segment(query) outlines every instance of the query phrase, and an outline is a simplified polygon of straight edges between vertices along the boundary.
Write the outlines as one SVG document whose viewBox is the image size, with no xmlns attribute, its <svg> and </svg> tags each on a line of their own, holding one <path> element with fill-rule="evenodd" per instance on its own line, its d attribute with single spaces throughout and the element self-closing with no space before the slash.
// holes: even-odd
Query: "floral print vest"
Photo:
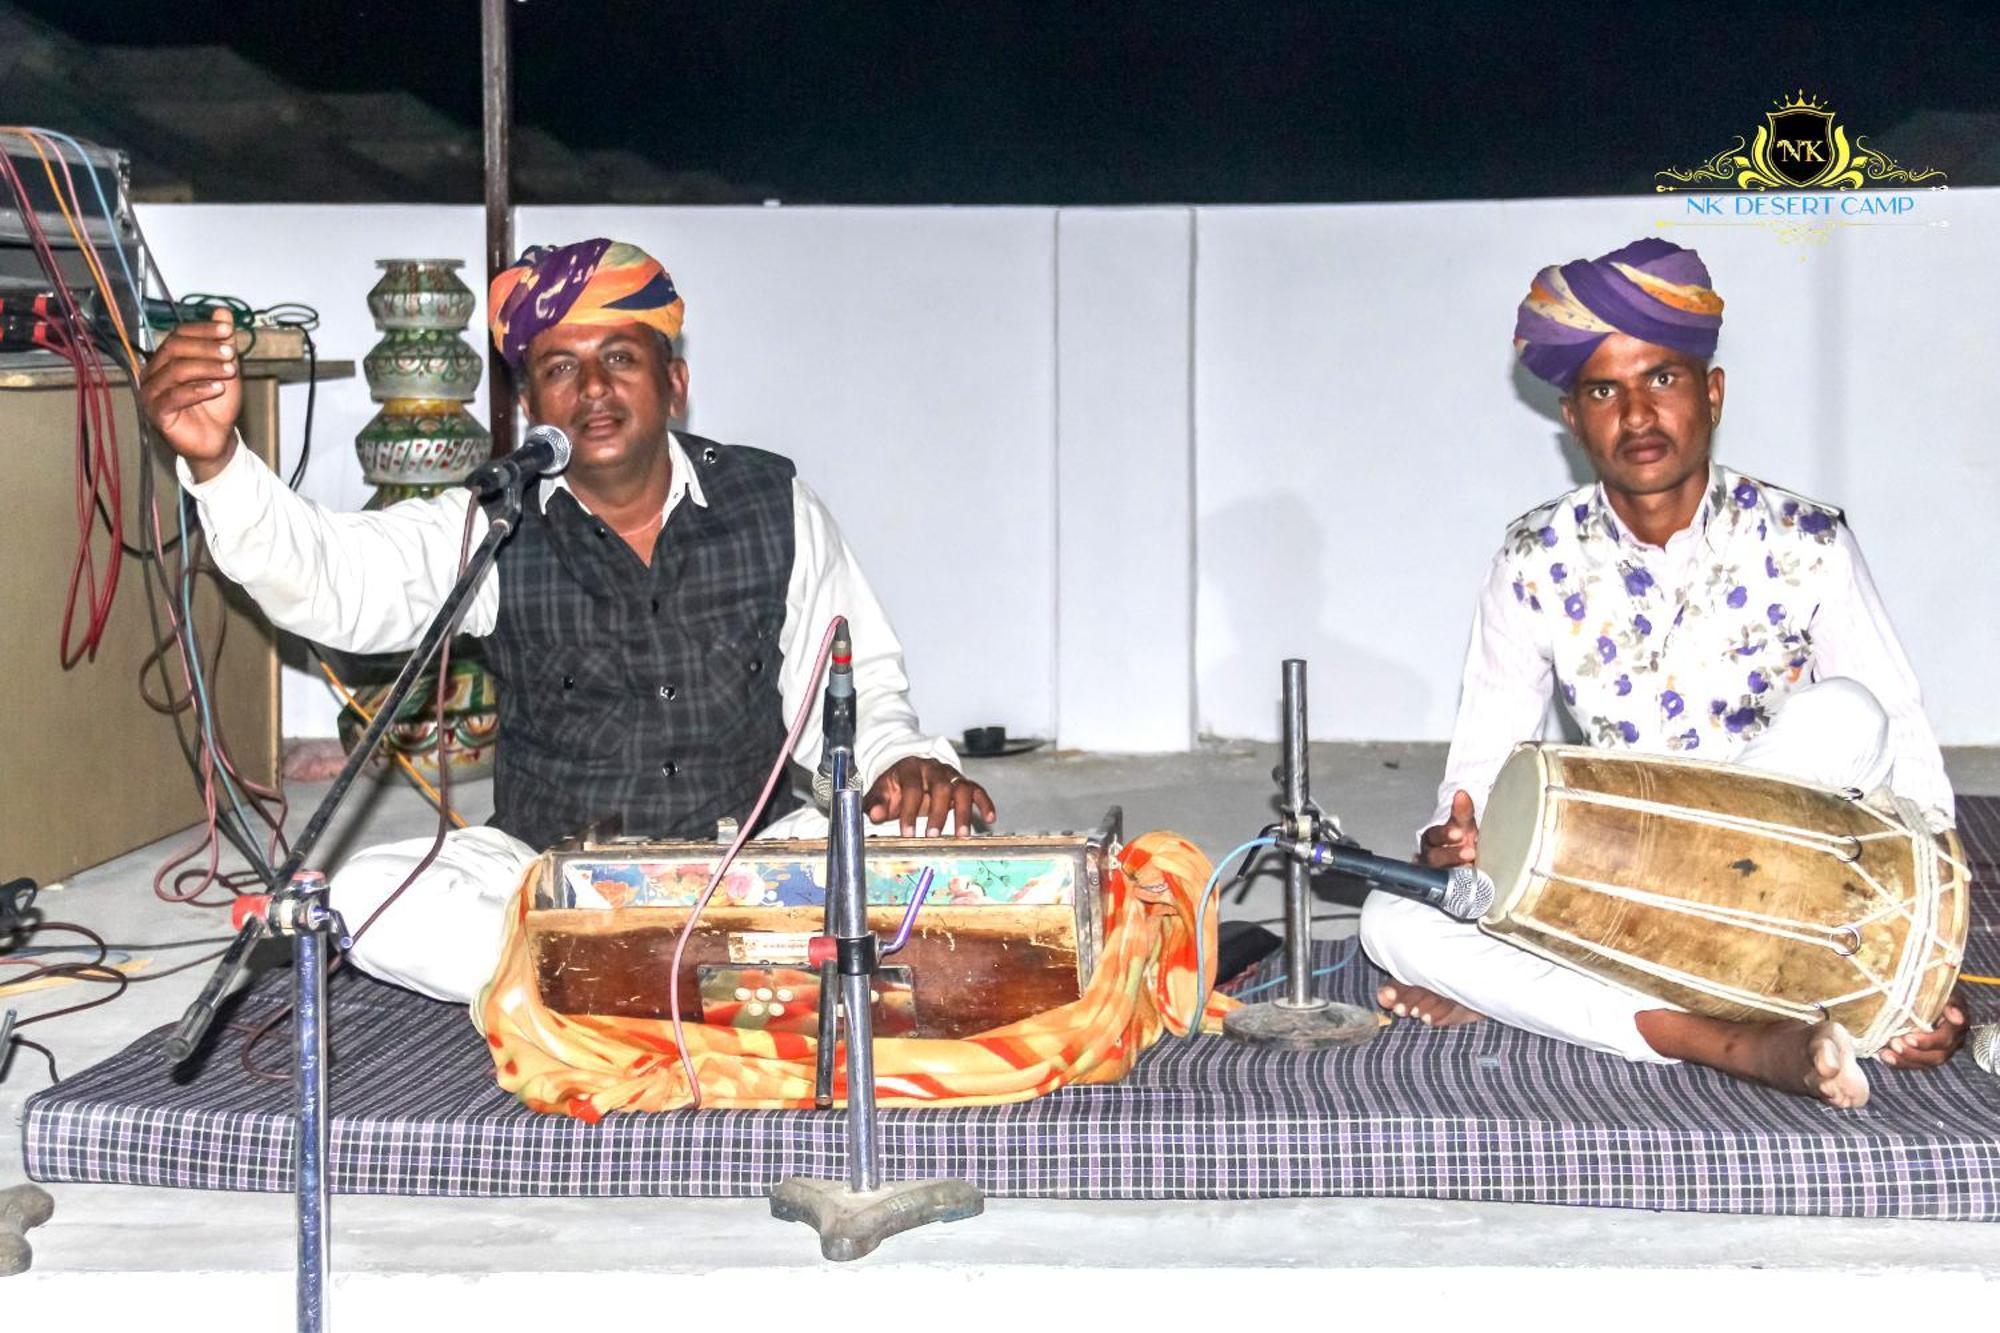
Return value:
<svg viewBox="0 0 2000 1333">
<path fill-rule="evenodd" d="M 1539 618 L 1564 702 L 1590 743 L 1647 752 L 1674 752 L 1725 762 L 1766 726 L 1790 690 L 1811 681 L 1812 618 L 1835 566 L 1830 564 L 1841 513 L 1722 467 L 1714 467 L 1709 491 L 1694 521 L 1698 546 L 1682 587 L 1668 587 L 1656 578 L 1665 554 L 1624 533 L 1599 486 L 1582 487 L 1510 523 L 1503 552 L 1515 597 Z"/>
</svg>

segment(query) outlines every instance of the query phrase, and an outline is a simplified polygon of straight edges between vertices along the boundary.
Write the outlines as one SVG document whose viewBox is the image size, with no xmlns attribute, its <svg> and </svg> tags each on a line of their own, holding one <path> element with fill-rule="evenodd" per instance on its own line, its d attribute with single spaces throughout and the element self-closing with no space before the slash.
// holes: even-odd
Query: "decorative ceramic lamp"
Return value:
<svg viewBox="0 0 2000 1333">
<path fill-rule="evenodd" d="M 366 299 L 382 338 L 363 360 L 364 375 L 381 409 L 356 437 L 365 480 L 377 488 L 366 507 L 374 510 L 407 499 L 433 496 L 460 482 L 490 455 L 490 432 L 465 410 L 481 382 L 480 355 L 460 337 L 475 308 L 474 294 L 456 275 L 463 261 L 451 259 L 392 259 L 377 261 L 384 273 Z M 462 637 L 453 642 L 445 710 L 454 781 L 478 779 L 492 773 L 498 726 L 494 681 L 482 662 L 478 640 Z M 432 671 L 411 692 L 375 761 L 378 772 L 390 766 L 389 753 L 404 755 L 429 781 L 437 781 L 436 676 Z M 334 667 L 371 713 L 401 665 L 401 657 L 341 655 Z M 346 708 L 339 719 L 342 742 L 351 748 L 366 726 L 354 709 Z"/>
</svg>

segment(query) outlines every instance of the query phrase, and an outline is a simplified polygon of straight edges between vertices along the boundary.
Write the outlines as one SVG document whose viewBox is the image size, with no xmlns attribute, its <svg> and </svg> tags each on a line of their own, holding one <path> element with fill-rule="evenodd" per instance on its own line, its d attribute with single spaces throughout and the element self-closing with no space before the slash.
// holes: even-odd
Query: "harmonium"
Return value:
<svg viewBox="0 0 2000 1333">
<path fill-rule="evenodd" d="M 825 931 L 826 841 L 748 841 L 736 856 L 688 940 L 677 982 L 671 972 L 676 941 L 727 849 L 718 843 L 667 843 L 609 839 L 566 843 L 541 860 L 530 899 L 525 929 L 543 1003 L 558 1013 L 666 1019 L 676 984 L 684 1020 L 813 1035 L 818 1029 L 820 974 L 807 958 L 810 940 Z M 882 1036 L 956 1038 L 995 1028 L 1078 999 L 1091 976 L 1103 941 L 1105 876 L 1122 840 L 1122 814 L 1115 807 L 1093 833 L 866 839 L 868 926 L 886 943 L 902 923 L 926 868 L 933 879 L 903 948 L 882 963 L 874 993 L 875 1032 Z"/>
</svg>

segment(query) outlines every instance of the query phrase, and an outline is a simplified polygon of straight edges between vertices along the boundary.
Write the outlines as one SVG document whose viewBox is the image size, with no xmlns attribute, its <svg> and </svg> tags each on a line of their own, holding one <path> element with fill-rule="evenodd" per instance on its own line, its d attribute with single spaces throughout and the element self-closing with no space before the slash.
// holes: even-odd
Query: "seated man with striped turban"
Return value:
<svg viewBox="0 0 2000 1333">
<path fill-rule="evenodd" d="M 685 307 L 665 269 L 638 247 L 599 239 L 529 251 L 493 281 L 488 302 L 493 343 L 516 379 L 530 421 L 561 426 L 574 443 L 568 469 L 536 486 L 464 618 L 500 682 L 501 735 L 492 826 L 452 832 L 432 863 L 429 836 L 358 853 L 332 879 L 332 903 L 357 927 L 408 884 L 351 954 L 365 970 L 435 997 L 469 1001 L 490 977 L 501 947 L 503 910 L 527 863 L 556 840 L 613 820 L 627 836 L 711 840 L 721 819 L 746 820 L 800 706 L 820 690 L 811 673 L 825 629 L 837 614 L 850 622 L 857 701 L 857 753 L 868 818 L 934 834 L 996 813 L 984 789 L 960 776 L 950 745 L 919 730 L 895 633 L 830 515 L 782 457 L 669 429 L 686 411 L 689 369 L 675 349 Z M 360 653 L 412 649 L 455 581 L 471 496 L 464 488 L 370 513 L 332 513 L 290 492 L 234 435 L 242 390 L 225 311 L 214 320 L 177 329 L 147 366 L 143 394 L 148 417 L 178 455 L 182 484 L 196 499 L 215 560 L 279 626 L 319 643 Z M 782 788 L 766 811 L 765 836 L 810 834 L 815 813 Z M 820 709 L 810 708 L 795 759 L 811 769 L 820 757 Z M 485 535 L 484 512 L 472 516 L 471 542 Z"/>
<path fill-rule="evenodd" d="M 1712 364 L 1724 309 L 1696 252 L 1648 238 L 1598 258 L 1543 268 L 1519 309 L 1515 341 L 1523 366 L 1561 391 L 1561 416 L 1591 461 L 1598 480 L 1530 511 L 1510 524 L 1478 598 L 1438 813 L 1420 836 L 1421 860 L 1439 868 L 1471 863 L 1478 852 L 1478 818 L 1503 762 L 1517 743 L 1537 738 L 1553 689 L 1592 745 L 1745 764 L 1827 787 L 1872 791 L 1886 784 L 1948 825 L 1954 801 L 1913 674 L 1841 513 L 1712 462 L 1710 441 L 1723 413 L 1725 374 Z M 1362 938 L 1370 956 L 1396 979 L 1378 998 L 1397 1014 L 1444 1026 L 1486 1017 L 1638 1061 L 1690 1061 L 1840 1106 L 1860 1106 L 1869 1090 L 1847 1034 L 1835 1023 L 1730 1023 L 1659 1006 L 1401 899 L 1373 894 L 1363 909 Z M 1941 1064 L 1963 1039 L 1964 1010 L 1954 1002 L 1933 1032 L 1896 1039 L 1879 1057 L 1895 1067 Z"/>
</svg>

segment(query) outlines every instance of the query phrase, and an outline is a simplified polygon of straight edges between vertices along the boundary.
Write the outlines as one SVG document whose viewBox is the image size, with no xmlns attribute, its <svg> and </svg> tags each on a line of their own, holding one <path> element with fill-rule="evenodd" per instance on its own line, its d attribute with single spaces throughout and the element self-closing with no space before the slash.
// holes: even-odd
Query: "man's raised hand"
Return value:
<svg viewBox="0 0 2000 1333">
<path fill-rule="evenodd" d="M 226 465 L 235 447 L 234 429 L 242 404 L 241 366 L 234 344 L 233 316 L 225 307 L 214 311 L 212 319 L 182 324 L 166 337 L 145 366 L 141 381 L 141 399 L 147 419 L 175 453 L 186 460 L 196 482 L 208 481 Z"/>
<path fill-rule="evenodd" d="M 1421 836 L 1420 863 L 1433 868 L 1445 868 L 1474 863 L 1477 856 L 1478 828 L 1471 797 L 1463 790 L 1453 793 L 1450 817 L 1444 823 L 1427 828 Z"/>
</svg>

